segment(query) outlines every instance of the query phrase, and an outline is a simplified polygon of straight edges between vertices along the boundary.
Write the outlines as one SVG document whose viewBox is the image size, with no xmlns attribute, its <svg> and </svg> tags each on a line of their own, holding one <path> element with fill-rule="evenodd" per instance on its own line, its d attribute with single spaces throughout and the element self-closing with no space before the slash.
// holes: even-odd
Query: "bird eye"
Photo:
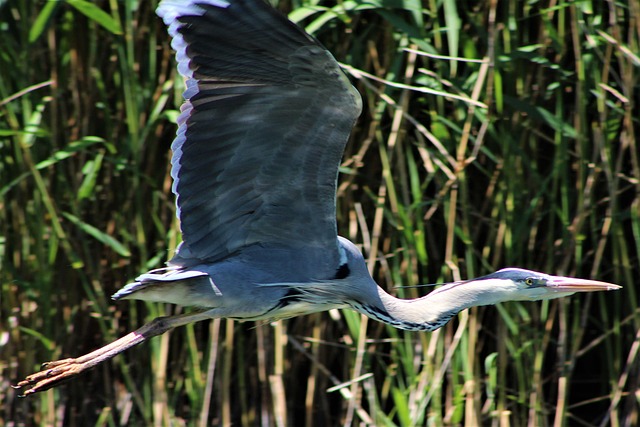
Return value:
<svg viewBox="0 0 640 427">
<path fill-rule="evenodd" d="M 534 279 L 532 278 L 529 278 L 525 279 L 525 284 L 529 286 L 532 286 L 534 283 Z"/>
</svg>

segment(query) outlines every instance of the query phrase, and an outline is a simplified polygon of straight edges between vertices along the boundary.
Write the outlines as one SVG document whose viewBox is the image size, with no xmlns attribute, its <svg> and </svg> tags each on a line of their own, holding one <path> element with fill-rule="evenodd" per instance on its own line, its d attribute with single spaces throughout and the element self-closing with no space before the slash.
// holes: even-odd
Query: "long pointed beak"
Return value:
<svg viewBox="0 0 640 427">
<path fill-rule="evenodd" d="M 617 290 L 622 288 L 622 286 L 606 282 L 591 280 L 568 277 L 554 276 L 545 283 L 545 284 L 548 289 L 556 292 L 587 292 L 602 291 Z"/>
</svg>

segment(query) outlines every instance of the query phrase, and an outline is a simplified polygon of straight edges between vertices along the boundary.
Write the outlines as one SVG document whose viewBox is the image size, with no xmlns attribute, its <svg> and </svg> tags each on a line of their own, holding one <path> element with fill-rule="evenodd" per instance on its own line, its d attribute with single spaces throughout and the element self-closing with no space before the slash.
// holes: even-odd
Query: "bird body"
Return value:
<svg viewBox="0 0 640 427">
<path fill-rule="evenodd" d="M 432 331 L 444 325 L 455 315 L 466 308 L 517 300 L 538 300 L 564 297 L 580 291 L 616 289 L 616 285 L 601 282 L 555 276 L 519 268 L 507 268 L 477 279 L 446 284 L 421 298 L 406 300 L 393 297 L 377 285 L 368 272 L 364 258 L 358 248 L 346 238 L 338 237 L 342 263 L 336 271 L 343 271 L 340 277 L 299 281 L 292 280 L 287 270 L 276 271 L 258 260 L 238 256 L 221 263 L 197 266 L 184 270 L 170 269 L 163 273 L 148 273 L 139 277 L 137 282 L 127 286 L 114 295 L 114 299 L 136 299 L 197 307 L 206 315 L 212 318 L 224 317 L 242 320 L 274 320 L 338 308 L 351 308 L 375 319 L 401 329 L 416 331 Z M 287 265 L 284 259 L 282 263 L 273 265 Z"/>
<path fill-rule="evenodd" d="M 420 331 L 436 330 L 465 308 L 516 300 L 535 300 L 557 298 L 577 292 L 618 289 L 617 284 L 550 275 L 511 267 L 476 279 L 445 284 L 422 298 L 407 300 L 397 299 L 378 286 L 369 273 L 363 256 L 355 244 L 337 234 L 336 217 L 336 185 L 340 161 L 352 127 L 361 110 L 361 99 L 329 51 L 262 0 L 163 0 L 157 11 L 169 29 L 180 72 L 186 79 L 185 101 L 179 114 L 177 135 L 173 143 L 172 174 L 183 241 L 166 268 L 145 273 L 113 295 L 113 299 L 135 299 L 171 303 L 196 308 L 193 312 L 156 320 L 106 346 L 81 357 L 46 363 L 43 371 L 29 376 L 16 386 L 29 386 L 24 395 L 45 390 L 169 329 L 195 321 L 224 317 L 245 320 L 273 320 L 336 308 L 350 308 L 401 329 Z"/>
</svg>

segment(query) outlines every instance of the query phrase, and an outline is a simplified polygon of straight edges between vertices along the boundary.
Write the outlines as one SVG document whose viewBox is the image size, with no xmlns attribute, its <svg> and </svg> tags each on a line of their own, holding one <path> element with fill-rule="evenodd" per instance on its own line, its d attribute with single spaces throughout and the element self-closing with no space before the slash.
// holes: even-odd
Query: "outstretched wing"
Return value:
<svg viewBox="0 0 640 427">
<path fill-rule="evenodd" d="M 261 0 L 207 0 L 165 1 L 158 8 L 158 14 L 169 27 L 181 74 L 188 78 L 177 136 L 173 144 L 172 174 L 184 241 L 180 256 L 212 263 L 251 246 L 317 253 L 321 250 L 333 261 L 323 263 L 337 267 L 339 262 L 335 216 L 335 198 L 338 167 L 351 129 L 361 109 L 360 97 L 329 52 L 314 39 Z"/>
</svg>

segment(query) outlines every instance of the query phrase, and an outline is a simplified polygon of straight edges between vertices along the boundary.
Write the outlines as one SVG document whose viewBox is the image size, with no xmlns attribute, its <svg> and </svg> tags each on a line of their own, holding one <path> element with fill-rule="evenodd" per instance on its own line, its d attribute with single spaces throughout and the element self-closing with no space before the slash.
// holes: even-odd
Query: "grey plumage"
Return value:
<svg viewBox="0 0 640 427">
<path fill-rule="evenodd" d="M 187 2 L 163 3 L 157 12 L 172 29 L 173 45 L 190 81 L 180 122 L 179 135 L 173 145 L 172 173 L 182 231 L 190 256 L 201 262 L 214 263 L 238 254 L 253 245 L 260 245 L 267 253 L 273 248 L 296 264 L 301 263 L 321 277 L 330 275 L 339 258 L 336 240 L 335 195 L 338 166 L 351 129 L 361 109 L 359 94 L 350 84 L 331 55 L 313 39 L 262 1 L 239 1 L 225 8 Z M 183 265 L 190 262 L 179 257 L 173 263 Z M 278 266 L 264 266 L 278 270 Z"/>
<path fill-rule="evenodd" d="M 173 144 L 172 175 L 184 241 L 167 269 L 144 275 L 114 295 L 113 299 L 134 298 L 190 305 L 189 289 L 202 289 L 202 279 L 192 279 L 199 273 L 208 277 L 215 292 L 205 295 L 199 291 L 198 303 L 207 308 L 219 308 L 236 318 L 257 319 L 264 313 L 278 314 L 273 310 L 291 290 L 291 286 L 273 286 L 277 283 L 303 283 L 333 279 L 342 265 L 335 216 L 336 183 L 339 163 L 352 127 L 361 109 L 360 97 L 330 54 L 311 37 L 263 2 L 240 0 L 226 7 L 186 2 L 164 2 L 157 11 L 169 27 L 181 72 L 188 78 L 185 104 L 180 115 L 178 135 Z M 255 300 L 246 305 L 246 295 L 251 295 Z"/>
</svg>

